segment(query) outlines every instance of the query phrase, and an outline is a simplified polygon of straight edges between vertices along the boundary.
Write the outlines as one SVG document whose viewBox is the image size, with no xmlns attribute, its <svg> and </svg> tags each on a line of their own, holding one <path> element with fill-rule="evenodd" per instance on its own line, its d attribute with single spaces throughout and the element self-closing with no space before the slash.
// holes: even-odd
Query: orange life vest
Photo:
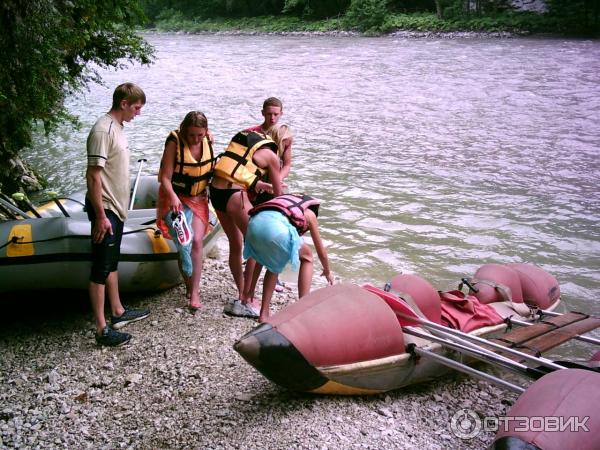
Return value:
<svg viewBox="0 0 600 450">
<path fill-rule="evenodd" d="M 245 186 L 248 190 L 253 190 L 257 182 L 264 177 L 267 171 L 255 165 L 252 159 L 254 154 L 257 150 L 265 145 L 269 147 L 276 153 L 277 151 L 277 144 L 267 135 L 261 133 L 248 131 L 241 131 L 232 138 L 225 152 L 219 155 L 217 162 L 214 168 L 214 174 L 231 182 Z"/>
<path fill-rule="evenodd" d="M 201 143 L 201 153 L 199 161 L 193 158 L 188 145 L 180 135 L 179 130 L 173 130 L 168 137 L 166 142 L 175 141 L 177 150 L 174 168 L 171 180 L 172 186 L 174 191 L 179 194 L 191 196 L 195 196 L 201 194 L 205 189 L 209 181 L 213 174 L 213 170 L 215 163 L 215 159 L 212 147 L 207 137 L 204 137 Z"/>
</svg>

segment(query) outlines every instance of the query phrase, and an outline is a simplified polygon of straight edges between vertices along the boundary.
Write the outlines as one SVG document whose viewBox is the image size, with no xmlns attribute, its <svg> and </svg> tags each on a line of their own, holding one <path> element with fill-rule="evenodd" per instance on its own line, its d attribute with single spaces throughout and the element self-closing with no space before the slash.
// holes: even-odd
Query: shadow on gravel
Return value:
<svg viewBox="0 0 600 450">
<path fill-rule="evenodd" d="M 2 302 L 3 312 L 0 316 L 0 337 L 7 337 L 13 334 L 35 333 L 41 330 L 50 331 L 54 329 L 62 332 L 93 328 L 91 309 L 87 290 L 49 290 L 43 291 L 37 290 L 2 293 Z M 143 294 L 120 294 L 124 304 L 134 306 L 144 298 Z M 107 308 L 107 317 L 111 314 Z"/>
<path fill-rule="evenodd" d="M 386 402 L 408 401 L 430 395 L 435 391 L 440 380 L 432 380 L 432 381 L 395 390 L 372 395 L 348 396 L 324 395 L 290 391 L 271 384 L 264 389 L 258 390 L 251 396 L 251 402 L 247 397 L 245 402 L 239 402 L 236 406 L 237 412 L 243 415 L 244 419 L 238 426 L 247 426 L 251 428 L 257 424 L 263 424 L 271 418 L 274 413 L 287 414 L 304 411 L 309 414 L 313 410 L 318 411 L 321 405 L 336 405 L 340 406 L 352 404 L 372 405 L 374 413 L 381 405 L 382 400 Z M 443 382 L 459 384 L 465 377 L 458 373 L 448 373 Z"/>
</svg>

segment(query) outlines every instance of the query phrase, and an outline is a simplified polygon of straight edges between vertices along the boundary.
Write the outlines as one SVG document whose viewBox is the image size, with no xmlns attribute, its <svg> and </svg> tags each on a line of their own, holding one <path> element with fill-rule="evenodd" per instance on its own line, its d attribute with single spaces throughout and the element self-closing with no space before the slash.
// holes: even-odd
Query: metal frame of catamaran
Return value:
<svg viewBox="0 0 600 450">
<path fill-rule="evenodd" d="M 528 316 L 515 313 L 511 315 L 502 314 L 506 321 L 499 324 L 487 326 L 465 333 L 433 323 L 418 315 L 409 304 L 395 296 L 396 300 L 400 300 L 406 309 L 400 308 L 400 313 L 407 313 L 406 319 L 398 316 L 407 349 L 402 353 L 366 360 L 330 365 L 319 365 L 315 367 L 323 377 L 330 381 L 355 388 L 356 392 L 367 393 L 381 392 L 431 380 L 440 376 L 440 367 L 457 370 L 488 381 L 518 393 L 522 392 L 524 388 L 488 373 L 471 366 L 474 362 L 482 361 L 503 369 L 508 369 L 531 380 L 539 378 L 549 372 L 574 367 L 590 369 L 586 363 L 556 362 L 503 346 L 492 348 L 488 339 L 498 339 L 502 333 L 501 341 L 507 338 L 506 332 L 516 323 L 514 317 L 524 320 L 535 319 L 534 308 Z M 552 312 L 560 305 L 559 299 L 548 308 L 552 316 L 562 316 L 566 319 L 572 313 L 562 314 Z M 572 331 L 564 332 L 559 329 L 560 333 L 567 334 L 571 338 L 580 337 L 597 345 L 598 340 L 584 336 L 574 336 Z M 518 345 L 538 339 L 544 333 L 533 333 Z M 330 392 L 319 388 L 310 391 L 315 393 Z M 581 314 L 582 319 L 575 319 L 573 323 L 591 317 Z M 586 326 L 586 331 L 576 331 L 577 335 L 588 332 Z M 392 310 L 397 314 L 397 302 Z M 514 382 L 521 384 L 518 379 Z"/>
<path fill-rule="evenodd" d="M 576 367 L 586 369 L 591 368 L 580 364 L 570 362 L 569 368 L 543 357 L 534 356 L 490 341 L 474 335 L 445 327 L 420 317 L 409 309 L 412 314 L 395 311 L 396 315 L 401 319 L 418 324 L 426 330 L 425 332 L 408 325 L 402 327 L 404 333 L 442 345 L 461 354 L 495 366 L 507 369 L 530 378 L 537 379 L 551 371 Z M 490 382 L 520 394 L 526 390 L 522 387 L 467 365 L 419 347 L 414 344 L 409 344 L 406 351 L 416 357 L 423 357 L 432 359 L 448 367 Z M 542 368 L 533 368 L 487 349 L 484 347 L 490 347 L 500 352 L 508 354 L 527 362 L 536 364 Z M 588 343 L 600 345 L 600 340 L 580 335 L 572 337 Z M 526 326 L 534 325 L 534 323 L 511 318 L 510 321 L 515 324 Z M 557 317 L 563 315 L 550 311 L 541 311 L 545 314 Z"/>
</svg>

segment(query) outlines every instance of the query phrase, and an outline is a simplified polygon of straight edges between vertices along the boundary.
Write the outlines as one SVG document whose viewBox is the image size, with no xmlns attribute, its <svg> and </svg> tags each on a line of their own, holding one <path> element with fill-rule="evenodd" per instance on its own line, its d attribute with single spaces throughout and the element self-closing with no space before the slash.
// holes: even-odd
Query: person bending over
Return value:
<svg viewBox="0 0 600 450">
<path fill-rule="evenodd" d="M 257 264 L 267 268 L 264 280 L 259 322 L 264 322 L 269 318 L 270 303 L 278 276 L 289 262 L 293 271 L 299 270 L 298 281 L 298 294 L 300 299 L 310 293 L 313 271 L 313 260 L 311 248 L 303 240 L 301 236 L 309 231 L 323 269 L 321 276 L 324 276 L 329 284 L 333 284 L 334 280 L 329 265 L 326 249 L 320 236 L 317 217 L 318 213 L 319 201 L 309 196 L 301 194 L 284 194 L 255 207 L 249 212 L 250 218 L 245 236 L 243 257 L 255 259 Z M 255 273 L 248 292 L 254 292 L 258 278 Z"/>
<path fill-rule="evenodd" d="M 210 199 L 229 242 L 229 266 L 238 291 L 238 298 L 231 299 L 224 307 L 224 312 L 229 315 L 256 318 L 258 314 L 246 289 L 250 283 L 255 265 L 252 260 L 247 261 L 244 272 L 242 256 L 243 240 L 249 219 L 248 212 L 252 207 L 249 196 L 264 191 L 277 195 L 282 195 L 282 186 L 279 173 L 280 166 L 277 154 L 277 145 L 266 135 L 255 132 L 242 131 L 236 134 L 230 142 L 225 152 L 219 155 L 210 187 Z M 271 183 L 262 181 L 268 175 Z"/>
</svg>

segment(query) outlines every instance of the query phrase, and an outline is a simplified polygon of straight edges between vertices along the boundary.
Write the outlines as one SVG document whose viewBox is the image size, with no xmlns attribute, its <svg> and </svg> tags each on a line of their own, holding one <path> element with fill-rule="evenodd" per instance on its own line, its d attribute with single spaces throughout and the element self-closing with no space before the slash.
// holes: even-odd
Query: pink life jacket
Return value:
<svg viewBox="0 0 600 450">
<path fill-rule="evenodd" d="M 284 194 L 257 205 L 249 211 L 249 215 L 252 216 L 262 211 L 268 210 L 272 210 L 280 212 L 286 216 L 290 222 L 298 231 L 300 235 L 304 234 L 308 229 L 308 224 L 305 217 L 305 213 L 306 209 L 310 209 L 318 216 L 320 201 L 314 198 L 304 194 Z"/>
</svg>

